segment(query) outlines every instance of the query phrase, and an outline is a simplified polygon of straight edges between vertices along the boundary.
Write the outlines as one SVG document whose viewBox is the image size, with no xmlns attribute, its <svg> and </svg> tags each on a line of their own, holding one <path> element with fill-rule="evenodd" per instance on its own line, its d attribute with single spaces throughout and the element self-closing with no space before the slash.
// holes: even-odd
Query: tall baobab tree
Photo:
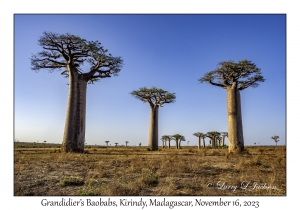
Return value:
<svg viewBox="0 0 300 210">
<path fill-rule="evenodd" d="M 109 141 L 105 141 L 107 148 L 108 146 Z"/>
<path fill-rule="evenodd" d="M 224 147 L 225 143 L 225 137 L 228 137 L 228 132 L 220 132 L 222 136 L 222 145 L 220 146 Z"/>
<path fill-rule="evenodd" d="M 116 148 L 118 145 L 118 143 L 115 143 Z"/>
<path fill-rule="evenodd" d="M 120 57 L 114 57 L 97 41 L 88 41 L 72 34 L 60 34 L 49 32 L 44 32 L 42 36 L 39 38 L 38 43 L 42 48 L 43 50 L 31 56 L 31 69 L 37 71 L 41 69 L 47 69 L 51 72 L 57 69 L 62 71 L 61 74 L 69 78 L 69 86 L 67 106 L 64 134 L 62 144 L 62 151 L 69 152 L 84 152 L 85 134 L 86 106 L 86 94 L 87 84 L 93 83 L 101 79 L 109 77 L 112 75 L 117 76 L 120 71 L 123 62 Z M 89 71 L 83 71 L 82 66 L 87 64 L 90 68 Z"/>
<path fill-rule="evenodd" d="M 151 150 L 158 150 L 158 108 L 167 103 L 171 103 L 175 102 L 175 93 L 168 93 L 167 91 L 154 87 L 153 87 L 149 89 L 145 87 L 143 87 L 138 90 L 132 91 L 130 94 L 140 100 L 144 102 L 149 103 L 150 107 L 150 123 L 149 127 L 148 144 Z"/>
<path fill-rule="evenodd" d="M 193 134 L 193 135 L 197 137 L 198 137 L 198 149 L 200 149 L 201 145 L 201 137 L 203 141 L 203 147 L 205 147 L 205 139 L 206 135 L 204 133 L 198 132 Z"/>
<path fill-rule="evenodd" d="M 127 148 L 129 141 L 127 141 L 125 143 Z"/>
<path fill-rule="evenodd" d="M 257 87 L 259 84 L 259 82 L 264 82 L 265 80 L 261 74 L 261 70 L 257 68 L 255 64 L 247 60 L 243 60 L 236 63 L 232 61 L 225 61 L 219 63 L 219 68 L 216 69 L 207 73 L 203 77 L 198 80 L 201 83 L 206 82 L 212 85 L 216 86 L 221 87 L 227 90 L 227 99 L 228 121 L 228 134 L 229 152 L 239 153 L 244 150 L 244 143 L 242 123 L 241 101 L 240 96 L 240 91 L 245 89 L 249 87 Z"/>
<path fill-rule="evenodd" d="M 277 147 L 277 143 L 279 142 L 279 136 L 272 136 L 271 139 L 273 139 L 275 142 Z"/>
</svg>

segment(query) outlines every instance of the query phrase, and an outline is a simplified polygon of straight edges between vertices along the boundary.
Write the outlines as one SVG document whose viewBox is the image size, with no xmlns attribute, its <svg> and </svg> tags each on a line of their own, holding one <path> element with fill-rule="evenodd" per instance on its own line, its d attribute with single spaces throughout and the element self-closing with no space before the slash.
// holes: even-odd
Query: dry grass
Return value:
<svg viewBox="0 0 300 210">
<path fill-rule="evenodd" d="M 109 196 L 152 196 L 169 195 L 173 196 L 182 195 L 208 195 L 213 196 L 232 195 L 236 196 L 241 195 L 253 196 L 258 195 L 286 195 L 286 148 L 279 147 L 247 147 L 245 152 L 239 155 L 233 154 L 228 154 L 226 149 L 203 149 L 199 150 L 195 147 L 184 148 L 179 150 L 173 149 L 163 149 L 154 152 L 142 147 L 94 148 L 88 149 L 84 154 L 61 153 L 55 148 L 15 148 L 14 163 L 14 195 L 72 196 L 85 195 L 91 196 L 96 195 Z"/>
</svg>

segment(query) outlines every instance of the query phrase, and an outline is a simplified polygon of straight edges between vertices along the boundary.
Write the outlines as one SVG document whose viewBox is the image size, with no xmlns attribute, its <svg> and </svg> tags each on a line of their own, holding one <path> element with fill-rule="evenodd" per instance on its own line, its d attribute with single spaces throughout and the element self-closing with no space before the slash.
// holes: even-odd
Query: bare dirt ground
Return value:
<svg viewBox="0 0 300 210">
<path fill-rule="evenodd" d="M 21 148 L 15 146 L 14 157 L 14 196 L 80 196 L 84 195 L 91 196 L 95 195 L 110 196 L 172 196 L 185 195 L 220 196 L 224 195 L 237 196 L 286 196 L 286 147 L 246 147 L 246 151 L 239 155 L 228 154 L 226 149 L 198 149 L 194 147 L 184 147 L 180 150 L 163 148 L 158 151 L 149 151 L 144 147 L 122 147 L 94 148 L 86 149 L 85 153 L 80 154 L 68 153 L 61 153 L 59 148 Z"/>
</svg>

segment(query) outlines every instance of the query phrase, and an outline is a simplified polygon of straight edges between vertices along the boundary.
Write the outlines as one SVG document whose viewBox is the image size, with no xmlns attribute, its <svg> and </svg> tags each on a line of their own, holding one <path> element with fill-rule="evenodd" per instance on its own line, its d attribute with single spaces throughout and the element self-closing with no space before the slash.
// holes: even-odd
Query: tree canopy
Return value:
<svg viewBox="0 0 300 210">
<path fill-rule="evenodd" d="M 194 136 L 199 137 L 206 137 L 206 134 L 199 132 L 197 132 L 193 134 Z"/>
<path fill-rule="evenodd" d="M 211 71 L 207 73 L 203 77 L 198 80 L 200 83 L 207 82 L 213 85 L 221 87 L 226 89 L 228 86 L 232 86 L 237 81 L 237 90 L 241 90 L 245 89 L 249 87 L 257 87 L 259 82 L 264 82 L 265 80 L 261 74 L 261 70 L 252 62 L 247 60 L 243 60 L 236 63 L 230 60 L 231 61 L 223 61 L 218 64 L 219 67 L 215 70 Z"/>
<path fill-rule="evenodd" d="M 51 73 L 56 69 L 62 71 L 61 75 L 69 76 L 71 69 L 85 76 L 86 80 L 90 83 L 97 81 L 101 78 L 111 77 L 111 75 L 118 75 L 122 66 L 123 60 L 119 57 L 113 57 L 106 48 L 105 50 L 99 41 L 88 41 L 77 36 L 68 33 L 64 34 L 61 34 L 49 32 L 44 32 L 42 36 L 39 38 L 38 43 L 43 49 L 43 50 L 31 56 L 31 69 L 36 71 L 42 69 L 48 69 Z M 86 72 L 83 71 L 82 67 L 86 63 L 90 64 L 90 70 Z"/>
<path fill-rule="evenodd" d="M 162 107 L 163 104 L 167 103 L 171 103 L 175 102 L 175 97 L 176 99 L 175 93 L 170 93 L 167 91 L 155 87 L 149 88 L 143 87 L 138 90 L 132 91 L 130 94 L 134 96 L 136 98 L 144 102 L 147 102 L 152 106 L 156 105 Z"/>
</svg>

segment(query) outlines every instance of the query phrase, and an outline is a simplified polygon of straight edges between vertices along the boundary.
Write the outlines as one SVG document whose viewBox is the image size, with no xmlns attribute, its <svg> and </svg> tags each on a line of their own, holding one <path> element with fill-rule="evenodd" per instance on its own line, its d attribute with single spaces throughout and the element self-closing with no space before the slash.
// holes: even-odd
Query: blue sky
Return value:
<svg viewBox="0 0 300 210">
<path fill-rule="evenodd" d="M 185 136 L 190 145 L 197 145 L 197 138 L 192 134 L 196 132 L 227 131 L 226 90 L 207 84 L 199 84 L 198 80 L 207 72 L 216 69 L 219 62 L 230 60 L 237 61 L 245 59 L 250 60 L 260 68 L 266 81 L 256 88 L 251 88 L 241 91 L 243 123 L 245 145 L 252 145 L 258 142 L 262 145 L 275 145 L 270 137 L 274 135 L 280 136 L 279 145 L 286 144 L 286 15 L 152 15 L 14 15 L 14 52 L 15 138 L 21 141 L 40 142 L 44 141 L 58 143 L 62 142 L 65 118 L 68 86 L 68 80 L 57 71 L 50 73 L 46 70 L 34 71 L 30 70 L 30 56 L 42 50 L 37 41 L 44 31 L 73 34 L 89 40 L 98 40 L 113 56 L 122 56 L 125 65 L 117 77 L 103 79 L 93 85 L 88 85 L 87 95 L 86 140 L 88 144 L 105 145 L 104 141 L 122 144 L 129 140 L 129 145 L 147 144 L 149 117 L 149 105 L 134 98 L 129 93 L 142 87 L 150 87 L 155 86 L 176 94 L 176 103 L 167 104 L 159 111 L 159 136 L 179 133 Z M 187 145 L 186 141 L 181 145 Z"/>
</svg>

